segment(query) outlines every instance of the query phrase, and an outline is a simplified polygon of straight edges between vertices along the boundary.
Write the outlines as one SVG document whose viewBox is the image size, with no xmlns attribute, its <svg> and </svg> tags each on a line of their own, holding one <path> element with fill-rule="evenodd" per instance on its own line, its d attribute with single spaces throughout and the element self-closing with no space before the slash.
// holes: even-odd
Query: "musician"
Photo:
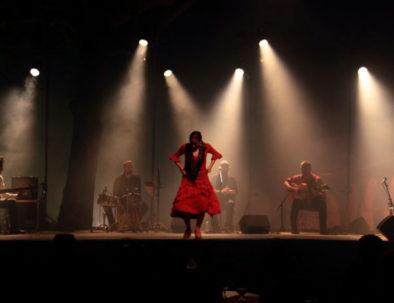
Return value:
<svg viewBox="0 0 394 303">
<path fill-rule="evenodd" d="M 6 188 L 4 178 L 2 174 L 4 163 L 4 158 L 2 157 L 0 157 L 0 189 L 4 189 Z M 7 199 L 12 198 L 16 199 L 18 195 L 18 194 L 13 193 L 9 193 L 5 192 L 7 193 L 0 193 L 0 198 Z"/>
<path fill-rule="evenodd" d="M 215 175 L 212 181 L 213 186 L 219 200 L 222 213 L 221 218 L 224 218 L 224 232 L 232 232 L 234 229 L 233 223 L 235 202 L 238 191 L 238 186 L 235 178 L 229 174 L 230 167 L 230 163 L 226 160 L 221 160 L 219 168 L 219 173 Z M 212 226 L 213 232 L 220 232 L 220 225 L 218 215 L 214 215 L 212 219 Z"/>
<path fill-rule="evenodd" d="M 134 163 L 130 160 L 128 160 L 123 163 L 123 173 L 115 179 L 113 186 L 113 194 L 118 197 L 120 201 L 129 212 L 133 209 L 137 208 L 138 210 L 139 219 L 141 219 L 145 214 L 147 210 L 147 204 L 142 202 L 141 197 L 141 181 L 139 176 L 133 173 Z M 142 231 L 142 227 L 140 222 L 133 222 L 137 224 L 135 227 L 138 231 Z"/>
<path fill-rule="evenodd" d="M 8 209 L 9 209 L 10 225 L 10 233 L 21 233 L 22 231 L 18 229 L 17 224 L 17 219 L 18 221 L 17 215 L 16 202 L 15 200 L 17 199 L 18 195 L 17 193 L 10 193 L 6 192 L 4 193 L 0 193 L 0 203 L 7 203 Z M 2 174 L 3 169 L 4 165 L 4 158 L 0 156 L 0 189 L 5 189 L 6 187 L 3 175 Z"/>
<path fill-rule="evenodd" d="M 308 161 L 302 161 L 300 165 L 301 169 L 301 173 L 288 178 L 284 181 L 284 185 L 290 193 L 294 193 L 294 198 L 291 210 L 291 228 L 293 234 L 298 234 L 297 223 L 298 212 L 302 209 L 315 210 L 319 212 L 320 234 L 327 234 L 326 225 L 326 198 L 324 190 L 324 185 L 320 177 L 312 173 L 312 164 Z"/>
</svg>

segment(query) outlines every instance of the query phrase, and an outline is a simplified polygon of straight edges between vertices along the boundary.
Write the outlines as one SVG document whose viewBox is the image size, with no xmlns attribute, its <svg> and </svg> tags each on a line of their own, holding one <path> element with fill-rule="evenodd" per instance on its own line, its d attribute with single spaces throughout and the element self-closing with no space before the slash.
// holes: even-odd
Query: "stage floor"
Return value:
<svg viewBox="0 0 394 303">
<path fill-rule="evenodd" d="M 258 234 L 226 233 L 203 233 L 203 240 L 269 240 L 273 239 L 294 240 L 309 240 L 332 241 L 358 241 L 362 235 L 348 234 L 350 235 L 321 235 L 318 233 L 314 233 L 306 232 L 295 235 L 288 232 L 284 232 L 280 233 Z M 137 233 L 131 232 L 107 232 L 99 230 L 90 231 L 86 230 L 84 231 L 66 232 L 74 235 L 77 240 L 121 240 L 127 238 L 127 239 L 144 240 L 184 240 L 181 233 L 177 233 L 150 231 Z M 21 241 L 49 241 L 53 239 L 56 234 L 66 233 L 65 232 L 53 231 L 41 231 L 34 233 L 15 234 L 9 235 L 0 235 L 0 241 L 18 240 Z M 387 241 L 387 240 L 382 234 L 377 234 L 382 240 Z M 193 240 L 193 236 L 192 238 L 184 241 L 189 241 Z"/>
</svg>

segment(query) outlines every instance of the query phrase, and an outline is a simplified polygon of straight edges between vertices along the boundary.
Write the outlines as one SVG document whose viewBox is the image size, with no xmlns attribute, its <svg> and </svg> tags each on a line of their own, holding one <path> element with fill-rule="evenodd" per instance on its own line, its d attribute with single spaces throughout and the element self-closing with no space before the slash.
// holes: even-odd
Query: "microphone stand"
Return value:
<svg viewBox="0 0 394 303">
<path fill-rule="evenodd" d="M 157 193 L 156 217 L 156 228 L 159 228 L 160 230 L 160 220 L 159 216 L 160 212 L 160 196 L 161 182 L 161 178 L 160 171 L 158 168 L 157 173 L 157 189 L 156 193 Z"/>
<path fill-rule="evenodd" d="M 387 177 L 384 177 L 383 182 L 382 180 L 382 185 L 385 192 L 388 198 L 388 207 L 390 216 L 393 216 L 393 203 L 389 188 L 387 182 Z"/>
<path fill-rule="evenodd" d="M 284 232 L 285 231 L 284 224 L 284 204 L 288 198 L 289 194 L 287 191 L 286 194 L 282 200 L 281 201 L 277 209 L 278 210 L 280 209 L 281 224 L 280 228 L 280 232 Z"/>
<path fill-rule="evenodd" d="M 220 215 L 214 215 L 217 217 L 212 216 L 211 219 L 212 228 L 213 232 L 221 232 L 222 228 L 222 216 Z M 220 190 L 222 190 L 224 186 L 224 184 L 222 168 L 220 165 L 218 168 L 219 172 L 220 186 Z M 216 227 L 219 230 L 215 230 Z"/>
<path fill-rule="evenodd" d="M 162 186 L 161 185 L 161 176 L 159 168 L 157 171 L 157 183 L 155 192 L 156 198 L 156 221 L 152 229 L 155 231 L 167 231 L 168 229 L 169 228 L 160 223 L 160 190 Z"/>
</svg>

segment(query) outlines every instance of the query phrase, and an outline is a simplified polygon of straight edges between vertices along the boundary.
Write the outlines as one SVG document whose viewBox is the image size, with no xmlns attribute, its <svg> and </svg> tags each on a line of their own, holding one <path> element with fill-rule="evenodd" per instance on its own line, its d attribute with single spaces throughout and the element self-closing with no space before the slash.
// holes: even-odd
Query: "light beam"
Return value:
<svg viewBox="0 0 394 303">
<path fill-rule="evenodd" d="M 196 102 L 179 81 L 175 74 L 168 70 L 164 73 L 165 79 L 168 89 L 170 100 L 172 106 L 173 118 L 175 122 L 178 133 L 180 139 L 184 140 L 189 134 L 193 130 L 199 128 L 200 113 L 196 105 Z"/>
</svg>

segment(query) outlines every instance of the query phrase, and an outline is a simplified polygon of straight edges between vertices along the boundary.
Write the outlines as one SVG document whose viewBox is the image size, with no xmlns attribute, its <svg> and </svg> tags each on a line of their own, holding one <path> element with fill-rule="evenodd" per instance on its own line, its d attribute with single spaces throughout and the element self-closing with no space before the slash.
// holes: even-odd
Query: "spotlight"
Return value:
<svg viewBox="0 0 394 303">
<path fill-rule="evenodd" d="M 260 41 L 259 44 L 260 47 L 267 47 L 268 45 L 268 41 L 265 39 L 264 39 Z"/>
<path fill-rule="evenodd" d="M 30 71 L 31 76 L 36 77 L 38 77 L 40 74 L 39 70 L 36 68 L 31 68 Z"/>
<path fill-rule="evenodd" d="M 365 67 L 361 67 L 358 69 L 358 73 L 360 77 L 361 76 L 362 77 L 367 75 L 368 73 L 368 69 Z"/>
<path fill-rule="evenodd" d="M 244 72 L 243 69 L 239 68 L 238 67 L 235 71 L 236 76 L 240 76 L 239 77 L 243 76 Z"/>
<path fill-rule="evenodd" d="M 172 71 L 171 70 L 167 70 L 164 72 L 164 76 L 167 77 L 173 76 L 172 75 Z"/>
<path fill-rule="evenodd" d="M 140 39 L 139 41 L 139 45 L 146 47 L 148 45 L 148 41 L 144 39 Z"/>
</svg>

